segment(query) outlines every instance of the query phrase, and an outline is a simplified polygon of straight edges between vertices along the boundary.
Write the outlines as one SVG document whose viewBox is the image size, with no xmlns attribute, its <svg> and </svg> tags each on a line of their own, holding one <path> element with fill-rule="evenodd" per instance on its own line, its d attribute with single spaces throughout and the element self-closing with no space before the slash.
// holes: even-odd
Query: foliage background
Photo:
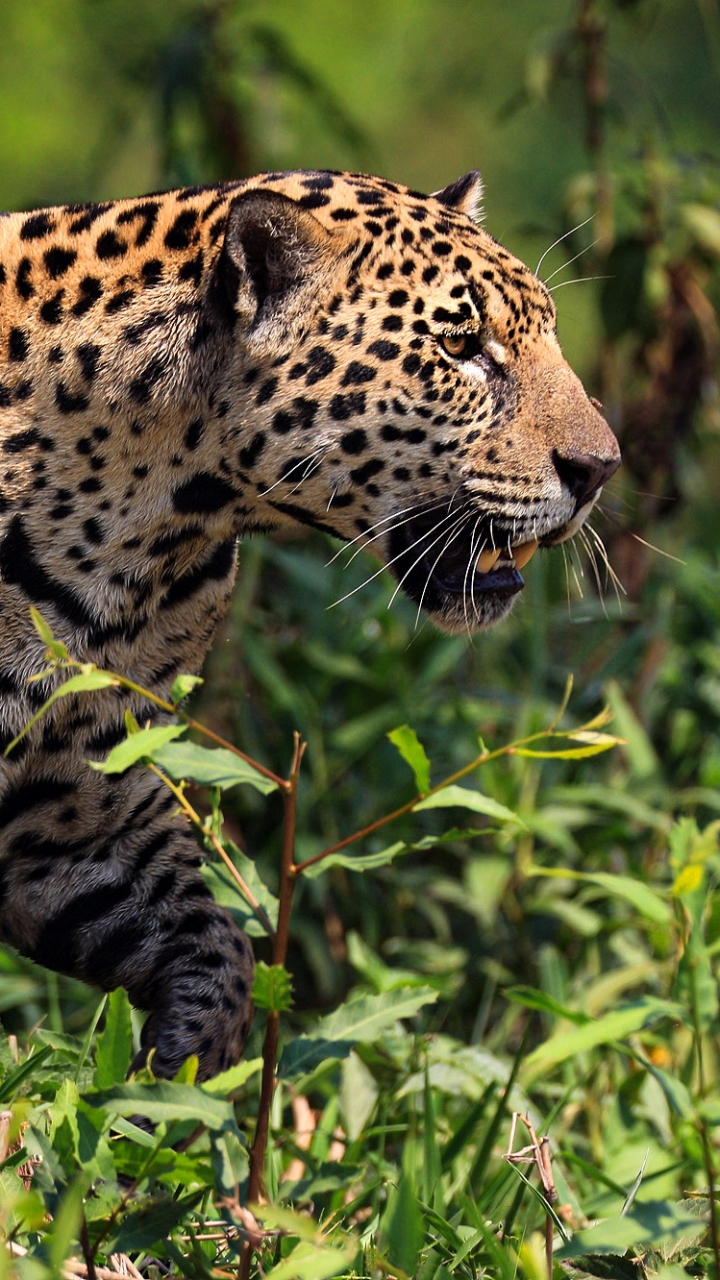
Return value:
<svg viewBox="0 0 720 1280">
<path fill-rule="evenodd" d="M 408 722 L 424 741 L 440 777 L 474 756 L 478 732 L 492 742 L 538 728 L 559 702 L 568 671 L 576 675 L 571 715 L 586 719 L 609 697 L 628 747 L 594 763 L 501 763 L 482 775 L 482 788 L 523 815 L 528 831 L 406 859 L 371 880 L 338 870 L 303 886 L 293 928 L 295 1015 L 301 1022 L 342 999 L 362 967 L 356 934 L 390 966 L 430 975 L 446 997 L 433 1029 L 507 1054 L 528 1030 L 533 1044 L 555 1025 L 549 1014 L 532 1017 L 502 994 L 513 983 L 534 985 L 559 1001 L 595 1011 L 588 994 L 610 974 L 616 998 L 660 985 L 671 942 L 648 934 L 575 882 L 532 879 L 528 864 L 621 872 L 662 885 L 668 881 L 668 833 L 673 816 L 691 813 L 703 827 L 720 811 L 720 578 L 717 500 L 720 411 L 716 381 L 720 287 L 720 12 L 714 0 L 452 0 L 61 0 L 3 0 L 0 49 L 0 206 L 9 209 L 110 197 L 282 167 L 354 168 L 378 172 L 424 190 L 438 188 L 473 166 L 485 174 L 488 229 L 533 266 L 556 239 L 593 216 L 544 258 L 542 274 L 556 285 L 563 347 L 621 438 L 628 466 L 608 488 L 596 524 L 626 591 L 596 590 L 589 561 L 552 554 L 534 559 L 522 598 L 502 631 L 472 639 L 434 634 L 363 556 L 350 563 L 319 537 L 255 540 L 243 548 L 233 611 L 210 659 L 198 716 L 282 773 L 296 728 L 310 743 L 301 794 L 300 859 L 376 817 L 410 793 L 408 771 L 383 735 Z M 78 985 L 46 976 L 8 954 L 0 963 L 0 1006 L 7 1031 L 19 1032 L 45 1016 L 50 1027 L 81 1031 L 95 1006 Z M 224 803 L 229 830 L 274 881 L 280 809 L 234 792 Z M 635 1112 L 613 1176 L 632 1180 L 645 1137 Z M 600 1109 L 582 1130 L 595 1159 L 605 1158 Z"/>
</svg>

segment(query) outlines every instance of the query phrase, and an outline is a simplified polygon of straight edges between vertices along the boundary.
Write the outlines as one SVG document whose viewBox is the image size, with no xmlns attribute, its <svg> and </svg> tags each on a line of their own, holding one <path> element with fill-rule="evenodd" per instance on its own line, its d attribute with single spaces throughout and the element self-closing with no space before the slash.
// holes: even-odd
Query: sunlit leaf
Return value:
<svg viewBox="0 0 720 1280">
<path fill-rule="evenodd" d="M 200 676 L 188 674 L 181 674 L 176 678 L 171 687 L 170 695 L 170 699 L 173 704 L 177 705 L 183 701 L 193 690 L 203 684 L 203 680 Z"/>
<path fill-rule="evenodd" d="M 277 1074 L 282 1078 L 295 1078 L 312 1070 L 327 1059 L 346 1058 L 357 1042 L 370 1042 L 400 1019 L 410 1017 L 423 1006 L 437 1000 L 438 992 L 430 987 L 397 988 L 390 992 L 358 998 L 342 1005 L 326 1018 L 320 1019 L 311 1033 L 291 1041 L 283 1048 Z"/>
<path fill-rule="evenodd" d="M 398 1268 L 409 1276 L 415 1275 L 418 1259 L 424 1236 L 424 1227 L 422 1215 L 410 1181 L 406 1175 L 402 1175 L 396 1189 L 391 1190 L 386 1208 L 380 1223 L 380 1240 L 392 1267 Z"/>
<path fill-rule="evenodd" d="M 419 741 L 414 730 L 407 725 L 402 725 L 388 733 L 387 736 L 413 771 L 418 792 L 423 795 L 430 789 L 430 773 L 431 765 L 423 746 Z"/>
<path fill-rule="evenodd" d="M 546 1013 L 555 1018 L 562 1018 L 583 1026 L 592 1020 L 590 1016 L 579 1011 L 570 1009 L 547 993 L 525 986 L 519 985 L 514 987 L 507 988 L 504 993 L 506 998 L 512 1002 L 537 1011 Z"/>
<path fill-rule="evenodd" d="M 201 1087 L 203 1091 L 214 1097 L 225 1098 L 243 1087 L 249 1078 L 261 1070 L 262 1064 L 261 1058 L 243 1060 L 238 1064 L 202 1083 Z"/>
<path fill-rule="evenodd" d="M 256 966 L 252 996 L 256 1007 L 276 1012 L 283 1012 L 289 1010 L 292 1006 L 292 983 L 291 976 L 283 966 L 279 965 L 269 966 L 260 960 Z"/>
<path fill-rule="evenodd" d="M 656 1248 L 660 1245 L 685 1238 L 692 1239 L 707 1229 L 703 1219 L 693 1215 L 681 1205 L 668 1201 L 652 1200 L 641 1203 L 635 1202 L 631 1211 L 627 1215 L 608 1218 L 594 1226 L 574 1233 L 571 1240 L 554 1253 L 554 1258 L 563 1261 L 587 1255 L 621 1254 L 626 1250 L 642 1244 L 651 1244 Z"/>
<path fill-rule="evenodd" d="M 512 822 L 524 827 L 524 824 L 517 814 L 491 797 L 482 794 L 481 792 L 457 785 L 449 785 L 418 802 L 413 808 L 413 812 L 437 808 L 460 807 L 479 813 L 502 822 Z"/>
<path fill-rule="evenodd" d="M 586 744 L 610 747 L 618 745 L 624 745 L 624 740 L 614 735 L 584 729 L 579 731 L 571 733 L 567 735 L 568 739 L 572 741 L 577 741 Z"/>
<path fill-rule="evenodd" d="M 95 1053 L 95 1069 L 93 1080 L 95 1087 L 101 1089 L 123 1082 L 126 1077 L 132 1054 L 132 1025 L 130 1004 L 124 988 L 118 988 L 107 996 L 105 1026 L 97 1041 Z"/>
<path fill-rule="evenodd" d="M 682 868 L 672 886 L 671 893 L 676 897 L 682 897 L 699 889 L 703 882 L 705 872 L 702 864 L 692 864 Z"/>
<path fill-rule="evenodd" d="M 522 1074 L 526 1077 L 534 1077 L 537 1071 L 562 1062 L 580 1053 L 586 1052 L 601 1045 L 618 1041 L 664 1018 L 684 1021 L 687 1017 L 686 1011 L 678 1004 L 655 997 L 646 997 L 625 1005 L 586 1024 L 552 1037 L 528 1055 L 523 1065 Z"/>
<path fill-rule="evenodd" d="M 326 1280 L 341 1273 L 356 1255 L 358 1246 L 356 1242 L 350 1242 L 340 1247 L 333 1245 L 320 1245 L 313 1242 L 301 1241 L 286 1259 L 264 1273 L 264 1280 Z"/>
<path fill-rule="evenodd" d="M 55 638 L 49 624 L 37 608 L 31 605 L 30 614 L 33 625 L 38 634 L 45 644 L 49 646 L 55 643 Z"/>
<path fill-rule="evenodd" d="M 122 773 L 139 762 L 150 757 L 163 746 L 179 736 L 186 731 L 186 726 L 175 724 L 156 726 L 140 730 L 116 745 L 109 753 L 104 762 L 88 761 L 89 766 L 98 772 L 106 774 Z"/>
<path fill-rule="evenodd" d="M 594 884 L 610 896 L 617 897 L 629 902 L 645 917 L 655 923 L 667 925 L 672 918 L 672 910 L 660 893 L 642 882 L 632 877 L 601 872 L 591 873 L 580 872 L 567 868 L 549 868 L 532 864 L 527 871 L 528 876 L 562 879 Z"/>
<path fill-rule="evenodd" d="M 107 673 L 91 668 L 87 670 L 70 677 L 59 686 L 32 717 L 23 727 L 21 731 L 5 748 L 4 755 L 8 756 L 31 728 L 45 715 L 48 710 L 58 699 L 68 696 L 86 692 L 91 692 L 110 687 L 117 687 L 118 680 Z"/>
<path fill-rule="evenodd" d="M 592 740 L 586 745 L 575 748 L 562 748 L 545 750 L 522 747 L 513 748 L 512 754 L 531 759 L 554 759 L 563 760 L 588 758 L 606 751 L 622 742 L 622 739 L 605 734 L 586 735 Z M 579 738 L 580 734 L 572 737 Z"/>
<path fill-rule="evenodd" d="M 92 1106 L 124 1116 L 141 1115 L 153 1122 L 190 1120 L 197 1124 L 203 1124 L 210 1129 L 218 1129 L 229 1123 L 234 1125 L 234 1118 L 231 1104 L 211 1096 L 199 1087 L 159 1080 L 152 1084 L 141 1084 L 133 1082 L 116 1086 L 112 1089 L 87 1094 L 87 1100 Z"/>
<path fill-rule="evenodd" d="M 161 742 L 152 751 L 152 760 L 175 780 L 191 779 L 200 786 L 217 786 L 224 789 L 242 784 L 249 784 L 264 795 L 277 789 L 277 784 L 263 775 L 243 758 L 224 748 L 208 749 L 188 740 L 177 744 L 167 739 L 168 746 Z"/>
<path fill-rule="evenodd" d="M 203 877 L 219 903 L 229 909 L 242 928 L 254 937 L 266 937 L 268 931 L 251 906 L 228 868 L 219 862 L 204 863 L 202 870 Z M 255 863 L 244 855 L 232 842 L 226 841 L 226 849 L 242 879 L 268 918 L 273 929 L 277 923 L 279 905 L 278 900 L 265 885 L 261 879 Z"/>
</svg>

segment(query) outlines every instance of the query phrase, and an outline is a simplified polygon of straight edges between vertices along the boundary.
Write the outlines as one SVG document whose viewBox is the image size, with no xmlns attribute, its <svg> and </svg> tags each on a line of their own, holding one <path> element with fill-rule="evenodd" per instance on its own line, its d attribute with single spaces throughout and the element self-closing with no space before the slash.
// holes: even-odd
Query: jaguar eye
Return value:
<svg viewBox="0 0 720 1280">
<path fill-rule="evenodd" d="M 446 353 L 453 358 L 457 358 L 462 356 L 468 354 L 470 349 L 471 335 L 465 334 L 459 334 L 455 335 L 443 335 L 440 340 L 441 345 Z"/>
</svg>

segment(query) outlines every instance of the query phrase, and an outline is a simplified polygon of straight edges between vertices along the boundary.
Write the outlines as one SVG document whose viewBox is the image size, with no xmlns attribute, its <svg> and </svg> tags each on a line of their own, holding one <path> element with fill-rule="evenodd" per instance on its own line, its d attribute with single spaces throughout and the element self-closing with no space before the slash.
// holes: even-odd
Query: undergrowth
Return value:
<svg viewBox="0 0 720 1280">
<path fill-rule="evenodd" d="M 440 779 L 413 728 L 397 725 L 387 736 L 404 775 L 389 811 L 312 848 L 297 809 L 305 744 L 296 733 L 287 777 L 258 764 L 181 709 L 196 680 L 180 677 L 167 704 L 145 691 L 172 719 L 148 730 L 127 719 L 128 738 L 94 766 L 112 774 L 133 766 L 153 769 L 177 796 L 178 820 L 192 822 L 207 856 L 206 875 L 213 890 L 257 941 L 256 1027 L 244 1061 L 221 1077 L 197 1086 L 192 1058 L 174 1081 L 155 1081 L 150 1067 L 126 1081 L 137 1040 L 137 1019 L 122 990 L 96 1001 L 85 1027 L 68 987 L 52 979 L 48 1022 L 3 1044 L 0 1125 L 0 1274 L 41 1279 L 62 1273 L 266 1277 L 380 1276 L 537 1278 L 564 1275 L 674 1279 L 718 1274 L 717 1165 L 717 955 L 720 950 L 718 823 L 672 818 L 618 778 L 641 777 L 653 749 L 617 688 L 609 690 L 622 738 L 608 732 L 609 710 L 567 728 L 569 688 L 556 714 L 499 747 L 478 743 L 474 757 Z M 326 1011 L 294 1005 L 291 936 L 303 935 L 302 911 L 333 877 L 351 894 L 388 893 L 433 927 L 385 937 L 340 923 L 347 992 Z M 265 807 L 281 798 L 279 853 L 271 888 L 228 831 L 222 815 L 240 787 Z M 35 613 L 60 697 L 131 681 L 76 662 Z M 557 782 L 557 773 L 608 750 L 618 762 L 603 783 Z M 21 961 L 0 985 L 3 1005 L 18 1004 L 18 980 L 31 1007 L 38 971 Z M 634 842 L 645 849 L 643 878 L 634 874 L 628 856 Z M 494 954 L 483 954 L 483 934 L 495 938 Z"/>
</svg>

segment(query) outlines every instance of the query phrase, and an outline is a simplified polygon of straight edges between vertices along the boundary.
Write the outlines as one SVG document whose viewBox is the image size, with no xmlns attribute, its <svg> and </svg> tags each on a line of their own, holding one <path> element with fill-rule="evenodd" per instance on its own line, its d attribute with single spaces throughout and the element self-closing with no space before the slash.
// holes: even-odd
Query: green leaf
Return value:
<svg viewBox="0 0 720 1280">
<path fill-rule="evenodd" d="M 461 807 L 484 815 L 503 822 L 512 822 L 521 826 L 525 825 L 517 814 L 502 804 L 478 791 L 456 785 L 449 785 L 418 802 L 413 808 L 413 812 L 436 808 Z"/>
<path fill-rule="evenodd" d="M 645 728 L 617 682 L 611 680 L 607 687 L 608 700 L 612 710 L 614 723 L 625 742 L 624 754 L 629 764 L 632 777 L 636 779 L 649 778 L 658 772 L 659 763 L 656 751 Z"/>
<path fill-rule="evenodd" d="M 217 902 L 231 911 L 232 915 L 247 933 L 255 937 L 267 937 L 267 930 L 243 895 L 238 884 L 227 867 L 219 863 L 204 863 L 202 867 L 203 876 Z M 225 847 L 245 883 L 267 915 L 273 927 L 277 924 L 279 904 L 277 898 L 269 891 L 260 878 L 254 863 L 244 855 L 229 841 L 225 841 Z"/>
<path fill-rule="evenodd" d="M 243 1138 L 237 1131 L 227 1128 L 220 1131 L 211 1132 L 209 1136 L 213 1169 L 215 1176 L 216 1192 L 228 1197 L 233 1197 L 239 1184 L 245 1180 L 249 1172 L 249 1155 Z"/>
<path fill-rule="evenodd" d="M 8 1104 L 12 1102 L 16 1094 L 29 1078 L 37 1072 L 38 1067 L 54 1053 L 54 1047 L 51 1043 L 32 1053 L 19 1067 L 12 1071 L 0 1085 L 0 1105 Z"/>
<path fill-rule="evenodd" d="M 356 1043 L 371 1042 L 383 1031 L 393 1026 L 399 1019 L 412 1016 L 421 1007 L 436 1000 L 439 992 L 428 987 L 422 988 L 398 988 L 380 995 L 364 996 L 342 1005 L 326 1018 L 320 1020 L 311 1034 L 291 1040 L 283 1049 L 277 1073 L 282 1078 L 291 1079 L 307 1073 L 326 1060 L 346 1058 Z"/>
<path fill-rule="evenodd" d="M 584 1025 L 592 1020 L 590 1016 L 579 1011 L 570 1009 L 548 994 L 523 985 L 518 985 L 505 990 L 504 994 L 508 1000 L 534 1010 L 546 1013 L 555 1018 L 561 1018 L 571 1021 L 578 1025 Z"/>
<path fill-rule="evenodd" d="M 657 1067 L 649 1059 L 642 1059 L 644 1067 L 657 1082 L 662 1090 L 669 1105 L 676 1114 L 687 1120 L 692 1120 L 694 1116 L 693 1102 L 688 1088 L 681 1080 Z"/>
<path fill-rule="evenodd" d="M 202 1091 L 214 1097 L 225 1098 L 241 1089 L 252 1076 L 261 1070 L 262 1064 L 262 1058 L 256 1058 L 242 1061 L 234 1066 L 201 1083 Z"/>
<path fill-rule="evenodd" d="M 114 1114 L 129 1116 L 139 1114 L 154 1122 L 191 1120 L 196 1125 L 201 1123 L 211 1130 L 221 1129 L 228 1124 L 234 1127 L 234 1117 L 231 1104 L 213 1097 L 200 1087 L 160 1080 L 151 1084 L 128 1083 L 100 1092 L 86 1094 L 86 1101 L 92 1106 Z"/>
<path fill-rule="evenodd" d="M 130 1003 L 124 988 L 118 988 L 110 993 L 107 1000 L 105 1026 L 97 1041 L 95 1056 L 96 1065 L 93 1080 L 94 1087 L 101 1089 L 124 1082 L 131 1059 L 132 1049 L 132 1027 Z"/>
<path fill-rule="evenodd" d="M 30 609 L 31 620 L 36 631 L 45 644 L 49 646 L 55 643 L 55 638 L 49 624 L 40 612 L 32 605 Z"/>
<path fill-rule="evenodd" d="M 170 701 L 176 706 L 182 702 L 194 689 L 203 684 L 203 680 L 200 676 L 188 674 L 181 674 L 176 678 L 171 687 L 170 694 Z"/>
<path fill-rule="evenodd" d="M 109 687 L 117 687 L 118 683 L 117 678 L 106 672 L 97 670 L 91 667 L 74 676 L 68 678 L 53 694 L 44 705 L 41 714 L 53 702 L 58 698 L 84 692 L 90 692 Z"/>
<path fill-rule="evenodd" d="M 277 784 L 263 775 L 245 760 L 231 751 L 224 748 L 208 749 L 190 741 L 165 746 L 161 744 L 152 753 L 153 761 L 177 781 L 189 779 L 202 786 L 215 786 L 225 789 L 242 784 L 249 784 L 264 795 L 277 789 Z"/>
<path fill-rule="evenodd" d="M 287 1238 L 297 1237 L 299 1242 L 277 1267 L 263 1273 L 265 1280 L 323 1280 L 344 1271 L 358 1252 L 358 1240 L 335 1232 L 330 1240 L 313 1218 L 276 1204 L 250 1207 L 266 1228 L 274 1228 L 282 1232 Z"/>
<path fill-rule="evenodd" d="M 142 760 L 149 758 L 163 746 L 179 736 L 186 731 L 186 726 L 175 724 L 150 727 L 131 734 L 111 750 L 104 762 L 88 761 L 89 766 L 100 773 L 109 774 L 122 773 Z"/>
<path fill-rule="evenodd" d="M 116 677 L 104 672 L 89 667 L 79 674 L 69 678 L 56 689 L 40 708 L 23 727 L 19 734 L 5 748 L 4 755 L 8 756 L 27 733 L 46 713 L 55 702 L 62 697 L 109 687 L 117 687 L 119 682 Z"/>
<path fill-rule="evenodd" d="M 314 880 L 331 867 L 340 866 L 352 871 L 361 872 L 374 870 L 389 864 L 398 857 L 411 852 L 422 851 L 453 842 L 465 842 L 485 834 L 490 828 L 460 828 L 454 827 L 439 835 L 426 836 L 414 841 L 405 842 L 401 841 L 371 854 L 355 854 L 344 851 L 333 853 L 303 870 L 302 875 Z"/>
<path fill-rule="evenodd" d="M 414 730 L 407 725 L 402 725 L 388 733 L 387 736 L 413 771 L 418 792 L 422 795 L 426 794 L 430 787 L 430 773 L 431 765 L 423 746 L 419 741 Z"/>
<path fill-rule="evenodd" d="M 256 966 L 255 977 L 252 995 L 256 1008 L 261 1008 L 274 1012 L 286 1012 L 292 1007 L 292 983 L 291 976 L 283 966 L 279 965 L 269 966 L 260 960 Z"/>
<path fill-rule="evenodd" d="M 379 1094 L 378 1086 L 372 1074 L 362 1061 L 358 1054 L 353 1051 L 342 1063 L 340 1101 L 343 1126 L 350 1140 L 353 1141 L 359 1137 L 374 1110 Z"/>
<path fill-rule="evenodd" d="M 621 740 L 611 735 L 601 734 L 587 734 L 586 738 L 592 738 L 591 742 L 576 748 L 564 748 L 543 750 L 521 747 L 513 748 L 512 754 L 523 758 L 557 760 L 582 759 L 599 754 L 619 744 Z M 573 739 L 580 739 L 580 734 L 574 734 Z"/>
<path fill-rule="evenodd" d="M 205 1193 L 202 1189 L 180 1199 L 154 1199 L 146 1204 L 129 1210 L 125 1215 L 120 1225 L 103 1247 L 109 1252 L 119 1252 L 123 1253 L 149 1249 L 158 1242 L 166 1240 L 172 1230 L 199 1204 Z"/>
<path fill-rule="evenodd" d="M 571 1241 L 565 1244 L 553 1255 L 556 1260 L 563 1261 L 587 1255 L 620 1254 L 631 1248 L 643 1244 L 657 1247 L 662 1244 L 698 1235 L 706 1230 L 705 1220 L 690 1213 L 681 1205 L 672 1202 L 659 1200 L 633 1204 L 631 1212 L 626 1215 L 609 1218 L 594 1226 L 574 1233 Z"/>
<path fill-rule="evenodd" d="M 398 1268 L 408 1276 L 414 1276 L 424 1236 L 424 1224 L 421 1212 L 409 1178 L 403 1173 L 396 1190 L 391 1191 L 386 1208 L 380 1223 L 380 1235 L 381 1245 L 386 1251 L 391 1267 Z"/>
<path fill-rule="evenodd" d="M 308 1200 L 326 1192 L 344 1189 L 351 1190 L 365 1172 L 364 1166 L 335 1161 L 329 1161 L 321 1164 L 309 1174 L 296 1181 L 283 1181 L 283 1185 L 279 1193 L 283 1199 L 291 1199 L 296 1203 Z"/>
<path fill-rule="evenodd" d="M 274 1267 L 264 1273 L 264 1280 L 325 1280 L 344 1271 L 355 1256 L 358 1249 L 357 1242 L 351 1241 L 340 1247 L 333 1245 L 322 1245 L 302 1240 L 287 1258 Z"/>
<path fill-rule="evenodd" d="M 586 873 L 564 868 L 552 868 L 542 867 L 532 864 L 527 871 L 528 876 L 564 879 L 594 884 L 603 889 L 608 895 L 621 898 L 629 902 L 645 917 L 655 923 L 667 926 L 672 919 L 672 909 L 659 893 L 640 881 L 631 877 L 601 872 L 593 873 Z"/>
<path fill-rule="evenodd" d="M 693 1010 L 693 1018 L 700 1030 L 709 1032 L 718 1014 L 718 987 L 708 951 L 703 942 L 700 925 L 696 925 L 692 929 L 678 967 L 673 995 Z"/>
<path fill-rule="evenodd" d="M 601 1045 L 621 1040 L 662 1018 L 683 1021 L 686 1012 L 676 1003 L 653 997 L 645 997 L 570 1031 L 555 1035 L 528 1055 L 523 1065 L 522 1076 L 534 1078 L 539 1071 Z"/>
<path fill-rule="evenodd" d="M 398 842 L 381 850 L 370 854 L 353 854 L 342 851 L 334 853 L 304 869 L 302 875 L 311 879 L 316 879 L 326 871 L 335 866 L 340 866 L 356 872 L 362 872 L 375 869 L 387 865 L 397 857 L 410 851 L 415 846 L 402 842 Z"/>
<path fill-rule="evenodd" d="M 63 1264 L 73 1252 L 73 1244 L 78 1239 L 82 1214 L 83 1199 L 91 1180 L 91 1174 L 83 1171 L 66 1190 L 54 1215 L 48 1235 L 48 1258 L 52 1275 L 61 1276 L 63 1269 Z"/>
</svg>

